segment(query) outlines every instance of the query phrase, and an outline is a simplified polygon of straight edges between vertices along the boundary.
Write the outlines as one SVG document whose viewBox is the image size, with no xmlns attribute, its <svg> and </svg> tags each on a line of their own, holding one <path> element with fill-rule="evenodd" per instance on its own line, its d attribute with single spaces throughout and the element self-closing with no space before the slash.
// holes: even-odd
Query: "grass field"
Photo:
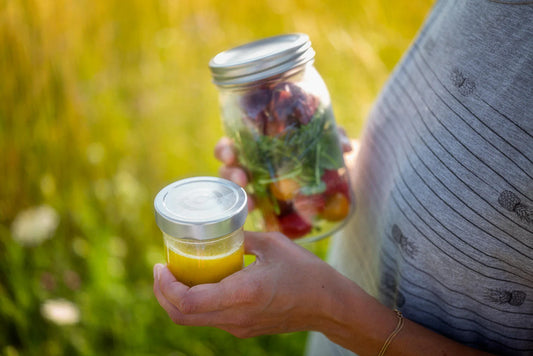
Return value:
<svg viewBox="0 0 533 356">
<path fill-rule="evenodd" d="M 219 117 L 216 87 L 211 83 L 207 63 L 218 51 L 259 38 L 287 32 L 308 33 L 317 53 L 315 64 L 330 89 L 337 120 L 353 138 L 358 135 L 375 96 L 419 28 L 433 1 L 429 0 L 371 1 L 298 1 L 132 0 L 128 1 L 0 0 L 0 355 L 299 355 L 304 351 L 306 332 L 241 340 L 217 329 L 174 326 L 152 295 L 152 265 L 163 260 L 162 237 L 154 222 L 152 204 L 156 191 L 173 180 L 194 175 L 217 175 L 218 165 L 212 154 L 216 141 L 223 134 Z M 314 249 L 320 254 L 327 242 Z"/>
</svg>

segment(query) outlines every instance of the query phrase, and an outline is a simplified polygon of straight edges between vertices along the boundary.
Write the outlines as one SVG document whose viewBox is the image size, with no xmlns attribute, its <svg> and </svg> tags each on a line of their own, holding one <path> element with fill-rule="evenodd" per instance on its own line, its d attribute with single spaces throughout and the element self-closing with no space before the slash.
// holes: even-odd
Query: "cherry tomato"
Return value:
<svg viewBox="0 0 533 356">
<path fill-rule="evenodd" d="M 350 209 L 350 205 L 349 201 L 344 194 L 338 192 L 328 197 L 324 208 L 321 214 L 322 217 L 329 221 L 339 221 L 345 218 L 348 214 Z"/>
</svg>

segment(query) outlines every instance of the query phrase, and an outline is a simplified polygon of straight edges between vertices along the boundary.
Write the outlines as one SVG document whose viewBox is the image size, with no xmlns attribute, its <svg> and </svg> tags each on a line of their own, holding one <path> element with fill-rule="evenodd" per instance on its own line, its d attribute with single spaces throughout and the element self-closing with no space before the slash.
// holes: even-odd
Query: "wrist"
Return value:
<svg viewBox="0 0 533 356">
<path fill-rule="evenodd" d="M 315 319 L 317 322 L 313 329 L 324 334 L 329 337 L 342 337 L 342 335 L 350 333 L 349 329 L 359 329 L 359 324 L 356 316 L 358 313 L 359 305 L 366 294 L 359 286 L 338 272 L 335 271 L 324 279 L 326 281 L 321 287 L 317 304 L 321 307 L 315 307 L 313 311 L 318 314 Z"/>
<path fill-rule="evenodd" d="M 361 355 L 376 355 L 398 323 L 398 318 L 396 313 L 380 303 L 352 281 L 339 274 L 333 281 L 334 287 L 326 291 L 320 309 L 320 322 L 314 330 L 321 332 L 332 341 Z"/>
</svg>

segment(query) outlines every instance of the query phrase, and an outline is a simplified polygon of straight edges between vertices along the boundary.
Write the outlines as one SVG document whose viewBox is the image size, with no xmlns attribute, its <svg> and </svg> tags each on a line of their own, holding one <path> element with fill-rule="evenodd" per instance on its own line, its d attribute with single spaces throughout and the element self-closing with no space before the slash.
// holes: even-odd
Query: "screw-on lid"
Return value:
<svg viewBox="0 0 533 356">
<path fill-rule="evenodd" d="M 213 177 L 193 177 L 174 182 L 161 190 L 157 195 L 154 202 L 156 223 L 163 232 L 174 237 L 198 239 L 202 240 L 220 237 L 228 234 L 242 227 L 247 216 L 247 197 L 245 191 L 235 183 L 224 179 Z"/>
<path fill-rule="evenodd" d="M 276 36 L 267 38 L 236 47 L 220 53 L 211 59 L 209 65 L 213 78 L 214 83 L 220 86 L 230 86 L 239 85 L 263 79 L 286 72 L 291 69 L 302 65 L 313 60 L 315 53 L 311 46 L 311 42 L 306 34 L 296 33 Z"/>
</svg>

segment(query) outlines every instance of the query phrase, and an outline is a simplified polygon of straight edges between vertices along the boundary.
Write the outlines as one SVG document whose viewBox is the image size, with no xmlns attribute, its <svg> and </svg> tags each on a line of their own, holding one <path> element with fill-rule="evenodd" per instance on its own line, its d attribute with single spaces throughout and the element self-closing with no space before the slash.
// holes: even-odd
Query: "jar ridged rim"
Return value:
<svg viewBox="0 0 533 356">
<path fill-rule="evenodd" d="M 291 33 L 265 38 L 238 46 L 219 53 L 210 60 L 209 65 L 214 83 L 219 86 L 223 87 L 230 86 L 238 86 L 265 79 L 287 72 L 293 69 L 304 65 L 314 60 L 315 52 L 311 46 L 311 42 L 308 35 L 301 33 Z"/>
</svg>

